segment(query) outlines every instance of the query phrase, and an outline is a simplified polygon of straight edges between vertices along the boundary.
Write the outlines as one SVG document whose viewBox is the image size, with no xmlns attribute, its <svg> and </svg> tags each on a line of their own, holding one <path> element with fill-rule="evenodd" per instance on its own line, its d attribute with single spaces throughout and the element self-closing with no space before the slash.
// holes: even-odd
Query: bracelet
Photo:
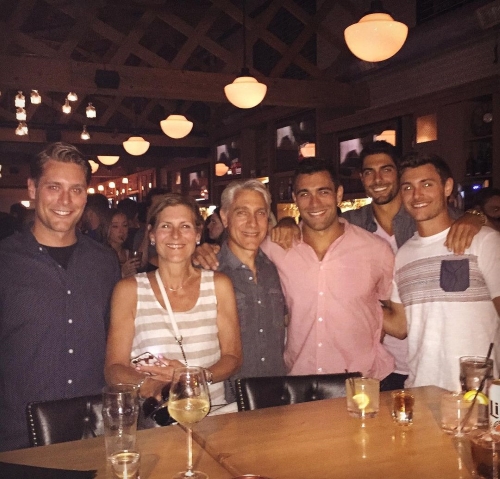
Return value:
<svg viewBox="0 0 500 479">
<path fill-rule="evenodd" d="M 469 209 L 464 212 L 466 213 L 474 215 L 480 217 L 482 221 L 482 225 L 483 227 L 486 223 L 486 218 L 485 214 L 481 211 L 477 209 Z"/>
<path fill-rule="evenodd" d="M 203 371 L 204 371 L 205 379 L 208 385 L 212 385 L 213 383 L 213 374 L 211 370 L 204 368 Z"/>
</svg>

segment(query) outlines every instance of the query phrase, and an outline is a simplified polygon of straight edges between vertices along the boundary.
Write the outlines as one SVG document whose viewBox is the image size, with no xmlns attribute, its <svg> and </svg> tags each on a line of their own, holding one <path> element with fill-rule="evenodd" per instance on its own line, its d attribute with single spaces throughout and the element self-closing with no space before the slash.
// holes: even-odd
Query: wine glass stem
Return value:
<svg viewBox="0 0 500 479">
<path fill-rule="evenodd" d="M 186 474 L 186 477 L 191 477 L 193 474 L 193 460 L 192 455 L 193 457 L 192 450 L 192 432 L 191 428 L 187 428 L 188 453 L 188 462 Z"/>
</svg>

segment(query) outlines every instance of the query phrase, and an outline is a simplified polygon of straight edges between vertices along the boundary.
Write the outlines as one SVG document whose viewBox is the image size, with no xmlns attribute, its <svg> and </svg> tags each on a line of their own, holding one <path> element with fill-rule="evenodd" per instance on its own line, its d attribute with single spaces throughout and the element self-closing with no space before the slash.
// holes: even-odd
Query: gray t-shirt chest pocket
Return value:
<svg viewBox="0 0 500 479">
<path fill-rule="evenodd" d="M 440 287 L 446 292 L 458 292 L 467 290 L 470 286 L 469 259 L 461 259 L 459 260 L 441 260 L 440 281 Z"/>
</svg>

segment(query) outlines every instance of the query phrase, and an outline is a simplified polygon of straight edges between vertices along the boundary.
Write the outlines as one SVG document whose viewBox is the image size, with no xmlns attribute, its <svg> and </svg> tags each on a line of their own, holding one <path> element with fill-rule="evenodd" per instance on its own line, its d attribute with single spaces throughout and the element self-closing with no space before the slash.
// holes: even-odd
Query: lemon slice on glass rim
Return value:
<svg viewBox="0 0 500 479">
<path fill-rule="evenodd" d="M 359 393 L 352 396 L 353 401 L 356 403 L 359 409 L 365 409 L 368 405 L 370 403 L 370 399 L 368 395 L 364 393 Z"/>
<path fill-rule="evenodd" d="M 489 400 L 488 401 L 488 397 L 485 394 L 481 392 L 476 392 L 478 391 L 474 389 L 466 392 L 463 397 L 465 401 L 472 402 L 477 393 L 476 403 L 483 405 L 487 405 Z"/>
</svg>

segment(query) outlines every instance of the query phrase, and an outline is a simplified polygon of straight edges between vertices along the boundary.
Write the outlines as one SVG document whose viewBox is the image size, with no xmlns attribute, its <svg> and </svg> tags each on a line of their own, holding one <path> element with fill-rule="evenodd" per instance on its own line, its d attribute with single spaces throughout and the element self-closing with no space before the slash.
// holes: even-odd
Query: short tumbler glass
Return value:
<svg viewBox="0 0 500 479">
<path fill-rule="evenodd" d="M 380 382 L 378 379 L 362 377 L 354 377 L 346 379 L 346 387 L 347 409 L 350 416 L 361 418 L 374 417 L 379 413 Z"/>
<path fill-rule="evenodd" d="M 396 390 L 391 393 L 392 401 L 392 415 L 393 419 L 397 424 L 404 425 L 411 425 L 413 422 L 413 414 L 414 410 L 415 398 L 413 394 L 408 391 L 402 390 Z"/>
<path fill-rule="evenodd" d="M 478 410 L 477 403 L 474 404 L 470 401 L 465 400 L 462 392 L 444 392 L 441 398 L 441 427 L 446 433 L 460 436 L 464 433 L 468 432 L 477 427 L 478 415 Z"/>
</svg>

